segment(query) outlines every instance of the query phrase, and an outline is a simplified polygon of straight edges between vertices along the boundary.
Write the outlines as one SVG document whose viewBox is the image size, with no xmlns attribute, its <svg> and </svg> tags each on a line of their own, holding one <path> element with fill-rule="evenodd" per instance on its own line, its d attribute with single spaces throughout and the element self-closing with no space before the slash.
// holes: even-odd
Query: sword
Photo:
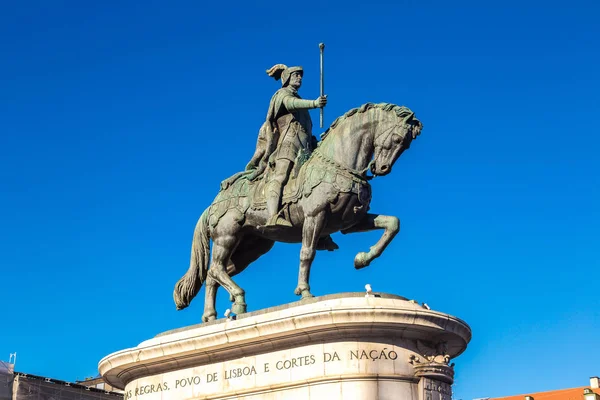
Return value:
<svg viewBox="0 0 600 400">
<path fill-rule="evenodd" d="M 324 50 L 325 46 L 323 42 L 319 44 L 320 54 L 320 96 L 324 96 Z M 324 109 L 322 106 L 320 109 L 320 128 L 323 128 L 324 113 Z"/>
</svg>

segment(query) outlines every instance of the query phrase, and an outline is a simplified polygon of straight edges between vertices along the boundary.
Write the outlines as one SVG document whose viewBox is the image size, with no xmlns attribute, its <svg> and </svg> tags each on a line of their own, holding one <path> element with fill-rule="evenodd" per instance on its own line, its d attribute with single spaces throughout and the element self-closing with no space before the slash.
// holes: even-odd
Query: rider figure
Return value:
<svg viewBox="0 0 600 400">
<path fill-rule="evenodd" d="M 312 121 L 308 110 L 323 107 L 327 104 L 327 96 L 321 96 L 315 100 L 304 100 L 297 93 L 302 84 L 303 72 L 302 67 L 288 67 L 282 64 L 278 64 L 267 70 L 267 74 L 277 80 L 281 79 L 282 87 L 272 96 L 266 119 L 260 130 L 255 153 L 245 169 L 252 171 L 251 180 L 262 175 L 269 167 L 265 192 L 269 217 L 266 226 L 291 226 L 290 222 L 279 216 L 283 190 L 296 163 L 303 159 L 307 159 L 317 145 L 317 140 L 312 134 Z M 318 250 L 334 250 L 339 247 L 328 235 L 320 238 L 317 246 Z"/>
<path fill-rule="evenodd" d="M 262 128 L 256 153 L 248 165 L 248 169 L 261 169 L 260 164 L 271 167 L 265 192 L 269 219 L 266 226 L 280 225 L 285 226 L 291 226 L 290 222 L 279 216 L 280 206 L 283 189 L 289 178 L 295 164 L 301 158 L 306 159 L 315 148 L 317 143 L 316 139 L 312 134 L 312 121 L 308 110 L 323 107 L 327 104 L 327 96 L 321 96 L 315 100 L 304 100 L 298 94 L 298 90 L 302 85 L 303 71 L 302 67 L 287 67 L 282 64 L 278 64 L 267 71 L 268 75 L 282 81 L 282 88 L 277 91 L 271 99 L 266 121 Z"/>
</svg>

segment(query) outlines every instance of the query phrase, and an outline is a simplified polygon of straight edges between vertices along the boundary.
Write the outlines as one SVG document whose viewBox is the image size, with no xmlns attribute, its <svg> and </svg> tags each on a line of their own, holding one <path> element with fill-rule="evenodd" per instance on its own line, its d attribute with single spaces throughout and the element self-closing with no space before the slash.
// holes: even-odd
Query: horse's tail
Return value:
<svg viewBox="0 0 600 400">
<path fill-rule="evenodd" d="M 184 276 L 176 283 L 173 295 L 177 310 L 186 308 L 199 291 L 207 276 L 210 253 L 210 238 L 208 230 L 208 208 L 202 214 L 197 224 L 195 229 L 192 243 L 190 265 L 188 270 Z"/>
</svg>

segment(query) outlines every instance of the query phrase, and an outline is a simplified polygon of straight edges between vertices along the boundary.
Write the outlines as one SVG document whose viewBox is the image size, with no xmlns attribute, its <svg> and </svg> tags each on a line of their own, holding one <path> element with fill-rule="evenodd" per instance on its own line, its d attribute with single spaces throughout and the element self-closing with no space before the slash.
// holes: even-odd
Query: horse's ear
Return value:
<svg viewBox="0 0 600 400">
<path fill-rule="evenodd" d="M 415 138 L 420 135 L 422 129 L 422 125 L 420 121 L 417 119 L 413 117 L 411 123 L 412 131 L 412 135 L 413 139 L 417 139 Z"/>
<path fill-rule="evenodd" d="M 280 79 L 283 72 L 288 67 L 284 64 L 277 64 L 270 68 L 271 69 L 266 70 L 266 72 L 269 76 L 274 78 L 276 81 Z"/>
</svg>

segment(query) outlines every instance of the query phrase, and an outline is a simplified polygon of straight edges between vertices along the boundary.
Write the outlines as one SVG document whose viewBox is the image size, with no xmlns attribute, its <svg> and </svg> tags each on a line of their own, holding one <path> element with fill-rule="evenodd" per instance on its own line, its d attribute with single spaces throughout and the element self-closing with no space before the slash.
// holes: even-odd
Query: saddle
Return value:
<svg viewBox="0 0 600 400">
<path fill-rule="evenodd" d="M 209 225 L 213 227 L 217 224 L 221 217 L 229 210 L 233 208 L 237 209 L 241 221 L 249 208 L 256 210 L 263 210 L 267 208 L 266 203 L 265 189 L 268 181 L 268 173 L 263 174 L 261 178 L 254 181 L 250 181 L 248 172 L 244 171 L 235 175 L 228 179 L 222 182 L 220 191 L 210 207 L 209 216 Z M 282 207 L 296 202 L 302 197 L 303 189 L 304 168 L 300 168 L 297 176 L 290 178 L 284 187 L 281 202 Z"/>
<path fill-rule="evenodd" d="M 308 197 L 316 187 L 322 183 L 331 184 L 335 189 L 332 193 L 355 193 L 358 197 L 361 204 L 369 206 L 371 196 L 371 187 L 366 178 L 342 169 L 315 151 L 316 157 L 311 157 L 314 162 L 306 162 L 299 169 L 297 175 L 290 178 L 283 190 L 281 201 L 281 209 L 286 208 L 290 205 L 299 201 L 303 196 Z M 238 220 L 243 222 L 246 211 L 250 208 L 257 210 L 262 210 L 266 209 L 265 187 L 268 180 L 268 173 L 263 175 L 260 180 L 254 181 L 249 180 L 247 174 L 242 172 L 223 182 L 221 190 L 210 207 L 209 216 L 209 223 L 213 228 L 225 213 L 234 208 L 238 211 Z M 334 201 L 333 197 L 327 201 Z"/>
<path fill-rule="evenodd" d="M 282 207 L 289 204 L 297 202 L 302 197 L 304 176 L 305 168 L 301 168 L 296 176 L 292 176 L 284 186 L 281 201 L 281 205 Z M 265 191 L 268 180 L 268 176 L 264 176 L 261 180 L 256 183 L 250 207 L 256 210 L 266 209 L 266 196 Z"/>
</svg>

